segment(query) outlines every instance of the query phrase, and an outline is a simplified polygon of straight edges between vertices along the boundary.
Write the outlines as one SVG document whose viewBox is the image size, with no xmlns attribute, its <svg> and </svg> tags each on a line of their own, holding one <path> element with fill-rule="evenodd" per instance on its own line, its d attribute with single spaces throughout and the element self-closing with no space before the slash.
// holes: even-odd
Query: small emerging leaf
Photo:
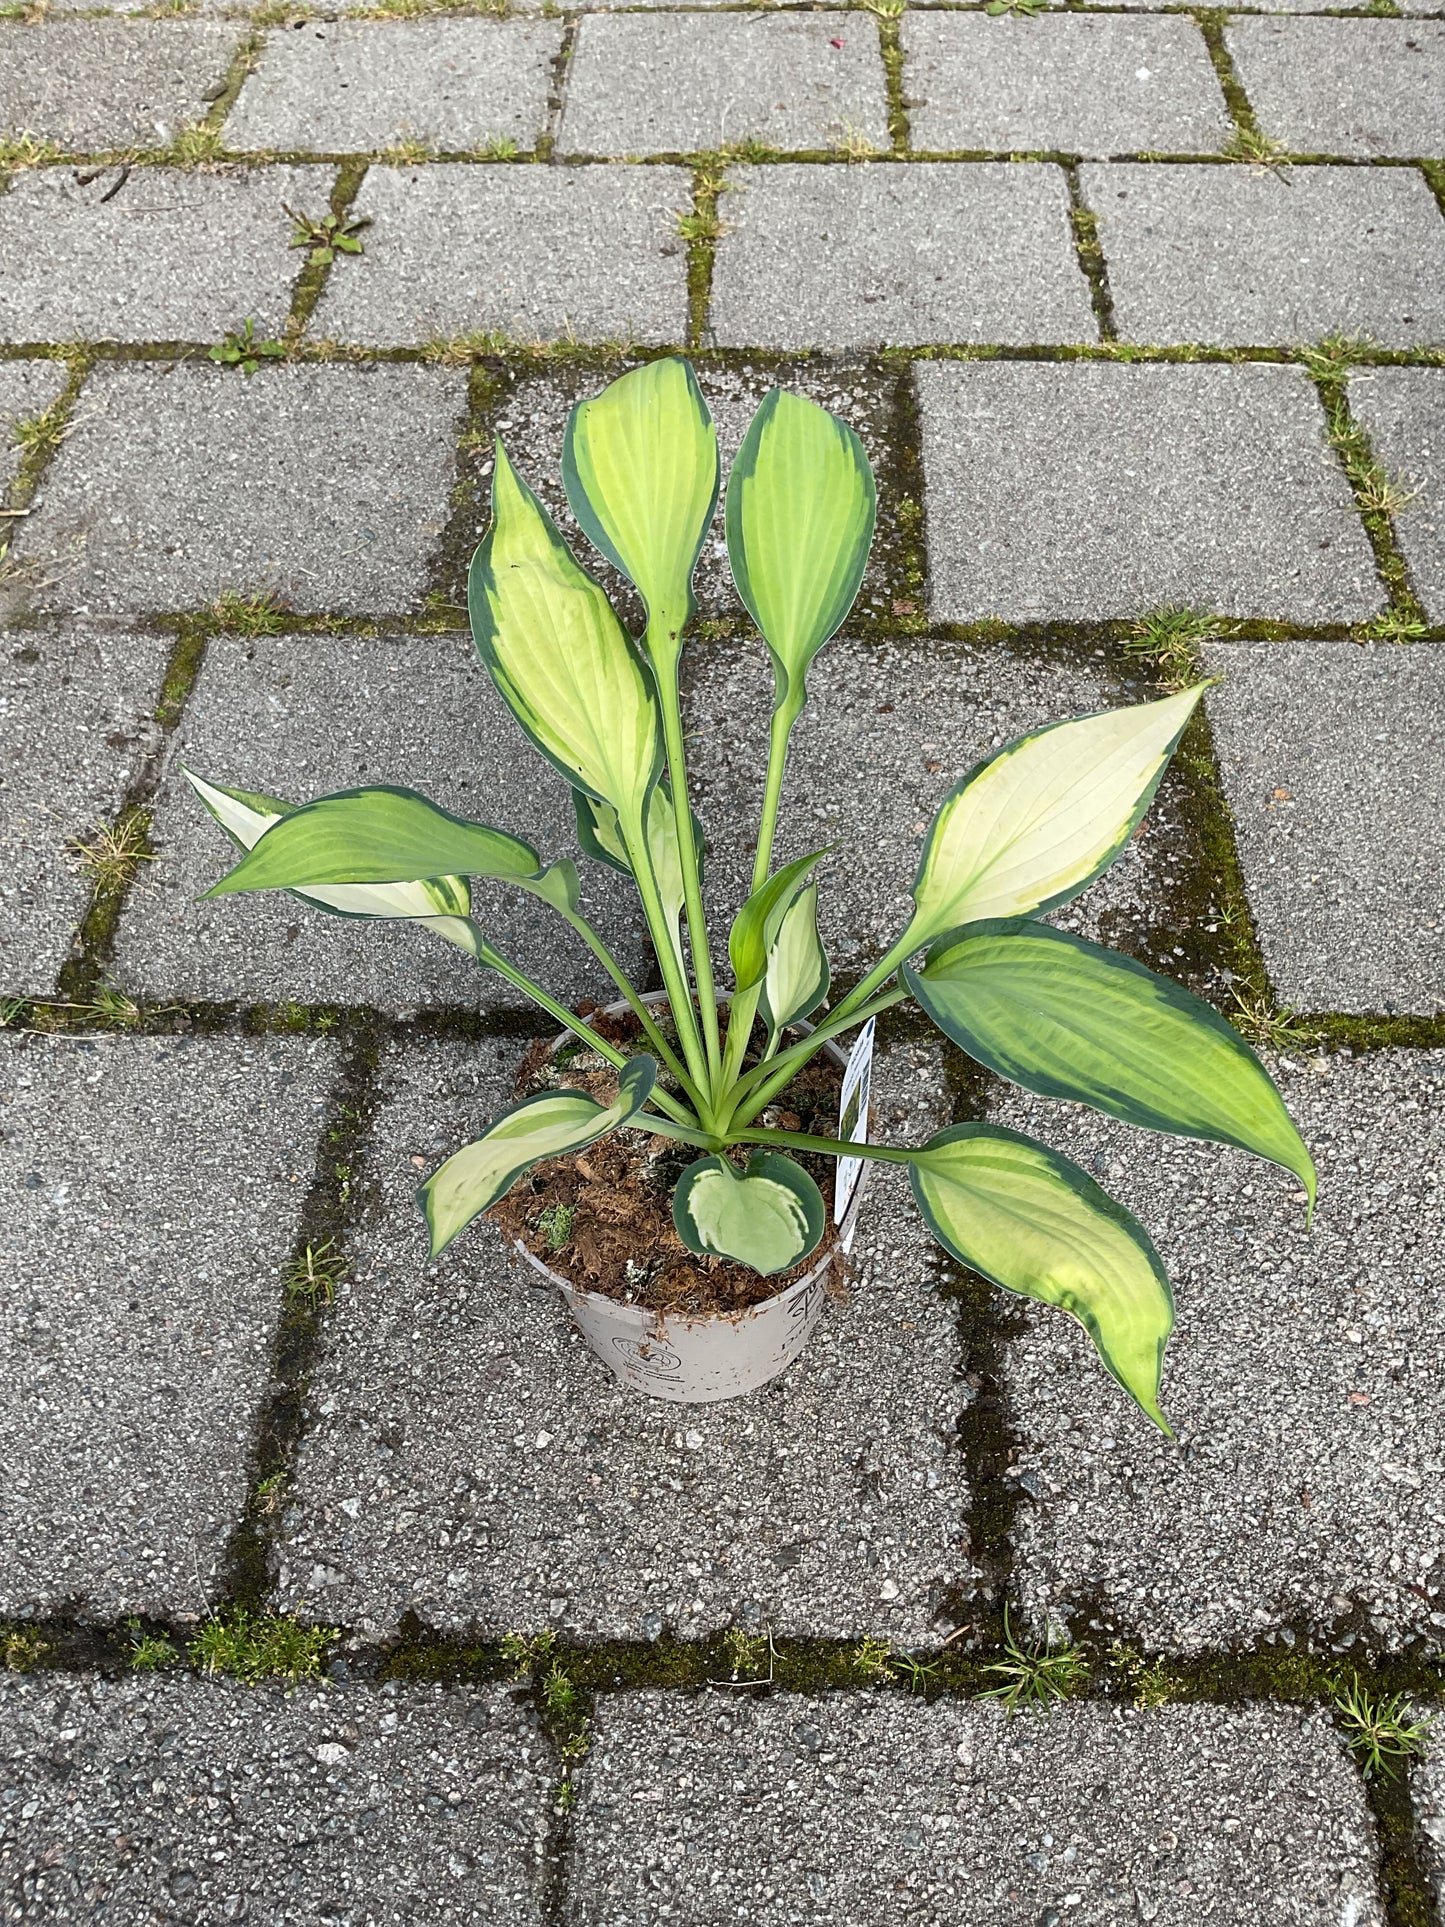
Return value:
<svg viewBox="0 0 1445 1927">
<path fill-rule="evenodd" d="M 1154 1422 L 1169 1432 L 1157 1401 L 1163 1352 L 1174 1323 L 1173 1297 L 1163 1266 L 1144 1228 L 1076 1164 L 1021 1134 L 989 1124 L 966 1123 L 941 1130 L 911 1157 L 910 1172 L 915 1197 L 931 1231 L 956 1259 L 1007 1289 L 1065 1309 L 1083 1324 L 1108 1370 Z"/>
<path fill-rule="evenodd" d="M 771 1038 L 790 1023 L 810 1016 L 826 998 L 830 985 L 830 971 L 817 926 L 818 885 L 812 882 L 798 893 L 784 916 L 769 954 L 759 1008 Z"/>
<path fill-rule="evenodd" d="M 729 950 L 737 991 L 746 991 L 763 979 L 771 950 L 788 911 L 826 850 L 820 850 L 785 865 L 748 898 L 733 921 L 729 936 Z"/>
<path fill-rule="evenodd" d="M 694 1161 L 680 1176 L 673 1197 L 673 1221 L 684 1244 L 695 1253 L 732 1259 L 767 1277 L 791 1268 L 817 1248 L 827 1217 L 821 1193 L 811 1176 L 793 1160 L 775 1152 L 758 1152 L 741 1173 L 727 1158 L 717 1154 Z"/>
<path fill-rule="evenodd" d="M 653 1088 L 658 1065 L 650 1056 L 636 1055 L 620 1070 L 618 1098 L 606 1108 L 583 1092 L 565 1089 L 534 1094 L 500 1113 L 483 1135 L 446 1160 L 419 1188 L 417 1198 L 431 1234 L 431 1258 L 435 1258 L 462 1230 L 506 1193 L 514 1182 L 539 1162 L 579 1150 L 627 1122 L 642 1108 Z"/>
</svg>

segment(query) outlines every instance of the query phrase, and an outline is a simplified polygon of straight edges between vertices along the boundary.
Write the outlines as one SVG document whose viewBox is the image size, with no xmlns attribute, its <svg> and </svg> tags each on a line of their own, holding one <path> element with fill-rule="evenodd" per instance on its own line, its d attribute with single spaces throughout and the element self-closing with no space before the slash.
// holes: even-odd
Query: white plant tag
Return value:
<svg viewBox="0 0 1445 1927">
<path fill-rule="evenodd" d="M 848 1060 L 841 1087 L 838 1135 L 841 1140 L 868 1142 L 869 1111 L 876 1019 L 870 1018 L 856 1039 Z M 834 1213 L 835 1223 L 842 1225 L 853 1202 L 864 1168 L 865 1160 L 856 1157 L 840 1156 L 836 1163 Z M 844 1252 L 851 1250 L 854 1225 L 842 1240 Z"/>
</svg>

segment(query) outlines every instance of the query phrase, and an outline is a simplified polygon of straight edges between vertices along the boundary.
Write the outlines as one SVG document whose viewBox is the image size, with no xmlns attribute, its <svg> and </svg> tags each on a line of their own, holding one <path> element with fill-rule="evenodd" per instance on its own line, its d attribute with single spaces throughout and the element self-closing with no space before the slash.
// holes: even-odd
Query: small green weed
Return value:
<svg viewBox="0 0 1445 1927">
<path fill-rule="evenodd" d="M 49 1650 L 49 1644 L 44 1635 L 36 1628 L 0 1622 L 0 1664 L 7 1672 L 28 1673 L 44 1663 Z"/>
<path fill-rule="evenodd" d="M 121 889 L 129 882 L 141 862 L 155 860 L 147 847 L 149 819 L 143 811 L 131 811 L 122 815 L 114 825 L 100 825 L 89 836 L 74 838 L 69 846 L 70 856 L 89 874 L 96 890 L 109 893 Z"/>
<path fill-rule="evenodd" d="M 537 1227 L 543 1233 L 549 1251 L 560 1251 L 570 1242 L 576 1207 L 567 1203 L 557 1202 L 546 1207 L 538 1216 Z"/>
<path fill-rule="evenodd" d="M 762 1679 L 765 1672 L 771 1673 L 770 1640 L 765 1632 L 751 1632 L 742 1627 L 734 1625 L 727 1628 L 723 1636 L 723 1647 L 733 1682 L 756 1682 Z"/>
<path fill-rule="evenodd" d="M 1317 1033 L 1309 1026 L 1298 1021 L 1299 1014 L 1290 1006 L 1275 1006 L 1266 998 L 1235 985 L 1232 989 L 1233 1008 L 1229 1014 L 1231 1024 L 1252 1042 L 1265 1048 L 1282 1051 L 1307 1048 L 1318 1041 Z"/>
<path fill-rule="evenodd" d="M 1282 145 L 1255 129 L 1236 128 L 1221 150 L 1224 158 L 1262 168 L 1288 168 L 1287 150 Z"/>
<path fill-rule="evenodd" d="M 21 1024 L 30 1007 L 30 1001 L 23 997 L 0 998 L 0 1029 L 11 1028 Z"/>
<path fill-rule="evenodd" d="M 332 1240 L 328 1238 L 316 1245 L 308 1244 L 294 1262 L 285 1282 L 285 1299 L 289 1310 L 309 1315 L 333 1303 L 337 1287 L 348 1271 L 348 1261 Z"/>
<path fill-rule="evenodd" d="M 1189 688 L 1199 677 L 1199 649 L 1206 640 L 1228 634 L 1231 625 L 1203 612 L 1176 605 L 1166 605 L 1137 619 L 1121 645 L 1126 656 L 1151 662 L 1157 670 L 1160 680 L 1172 689 Z"/>
<path fill-rule="evenodd" d="M 860 0 L 861 6 L 883 20 L 891 21 L 900 19 L 905 11 L 906 0 Z"/>
<path fill-rule="evenodd" d="M 747 136 L 737 141 L 729 144 L 720 151 L 720 157 L 723 162 L 740 162 L 746 164 L 762 164 L 774 158 L 776 150 L 758 136 Z"/>
<path fill-rule="evenodd" d="M 262 359 L 283 359 L 287 350 L 279 340 L 256 338 L 251 318 L 247 317 L 238 331 L 227 331 L 221 343 L 208 349 L 208 359 L 219 365 L 240 367 L 243 374 L 249 378 L 255 374 Z"/>
<path fill-rule="evenodd" d="M 938 1678 L 939 1662 L 924 1660 L 905 1654 L 894 1654 L 889 1663 L 894 1676 L 904 1678 L 907 1682 L 911 1693 L 923 1692 Z"/>
<path fill-rule="evenodd" d="M 1423 1756 L 1433 1718 L 1413 1719 L 1402 1695 L 1373 1694 L 1355 1674 L 1348 1685 L 1340 1681 L 1331 1696 L 1345 1742 L 1358 1762 L 1365 1778 L 1391 1779 L 1397 1776 L 1404 1762 Z"/>
<path fill-rule="evenodd" d="M 89 1002 L 73 1004 L 70 1009 L 72 1015 L 83 1020 L 118 1029 L 133 1029 L 140 1025 L 144 1015 L 142 1008 L 129 994 L 107 983 L 102 983 L 93 991 Z"/>
<path fill-rule="evenodd" d="M 128 1662 L 132 1671 L 143 1672 L 159 1670 L 176 1663 L 180 1657 L 178 1649 L 167 1637 L 146 1633 L 139 1618 L 130 1618 L 125 1621 L 128 1637 L 127 1652 Z"/>
<path fill-rule="evenodd" d="M 1007 14 L 1013 14 L 1019 17 L 1032 19 L 1040 10 L 1044 0 L 990 0 L 984 10 L 989 16 L 998 17 Z"/>
<path fill-rule="evenodd" d="M 1163 1660 L 1148 1661 L 1142 1655 L 1117 1640 L 1110 1649 L 1108 1663 L 1136 1708 L 1149 1709 L 1165 1704 L 1174 1697 L 1174 1688 Z"/>
<path fill-rule="evenodd" d="M 862 1681 L 873 1684 L 886 1682 L 893 1678 L 893 1658 L 891 1644 L 887 1640 L 870 1637 L 864 1639 L 855 1650 L 852 1659 L 852 1671 Z"/>
<path fill-rule="evenodd" d="M 28 464 L 35 465 L 47 458 L 57 449 L 68 431 L 66 418 L 68 410 L 63 403 L 57 403 L 42 414 L 15 422 L 12 432 L 12 441 L 21 449 Z"/>
<path fill-rule="evenodd" d="M 182 168 L 198 167 L 221 158 L 225 151 L 221 128 L 204 121 L 185 124 L 166 149 L 160 151 L 154 158 L 167 164 Z"/>
<path fill-rule="evenodd" d="M 187 1650 L 192 1661 L 202 1673 L 230 1675 L 248 1684 L 275 1677 L 293 1682 L 320 1678 L 330 1643 L 340 1635 L 335 1627 L 303 1626 L 279 1614 L 236 1607 L 209 1620 L 192 1639 Z"/>
<path fill-rule="evenodd" d="M 679 236 L 690 242 L 712 242 L 720 238 L 724 230 L 715 206 L 706 206 L 677 215 L 676 225 Z M 715 184 L 712 177 L 708 177 L 708 184 L 715 192 Z"/>
<path fill-rule="evenodd" d="M 569 1721 L 575 1717 L 581 1705 L 581 1697 L 575 1683 L 559 1661 L 555 1660 L 540 1681 L 540 1690 L 543 1703 L 549 1715 L 560 1721 Z"/>
<path fill-rule="evenodd" d="M 831 150 L 848 162 L 863 162 L 884 157 L 886 150 L 879 147 L 863 132 L 850 124 L 844 123 L 840 131 L 830 142 Z"/>
<path fill-rule="evenodd" d="M 1394 608 L 1388 608 L 1355 630 L 1356 639 L 1363 642 L 1378 642 L 1401 645 L 1418 640 L 1427 634 L 1427 624 Z"/>
<path fill-rule="evenodd" d="M 510 136 L 494 135 L 482 142 L 477 151 L 481 158 L 489 160 L 511 160 L 517 156 L 519 149 L 517 141 Z"/>
<path fill-rule="evenodd" d="M 549 1629 L 531 1636 L 514 1633 L 505 1634 L 500 1643 L 501 1656 L 514 1668 L 514 1677 L 520 1680 L 532 1678 L 552 1655 L 555 1644 L 555 1634 Z"/>
<path fill-rule="evenodd" d="M 51 141 L 28 133 L 23 133 L 18 136 L 0 141 L 0 173 L 37 166 L 60 159 L 65 151 Z"/>
<path fill-rule="evenodd" d="M 246 596 L 234 591 L 226 591 L 210 606 L 209 615 L 221 631 L 243 636 L 262 636 L 279 634 L 285 625 L 285 612 L 275 599 L 264 593 Z"/>
<path fill-rule="evenodd" d="M 1000 1700 L 1010 1718 L 1022 1708 L 1035 1707 L 1046 1710 L 1075 1693 L 1088 1680 L 1088 1665 L 1081 1651 L 1072 1644 L 1055 1642 L 1052 1630 L 1044 1647 L 1021 1647 L 1012 1635 L 1008 1612 L 1005 1607 L 1003 1647 L 1008 1659 L 990 1664 L 983 1670 L 1001 1677 L 1001 1685 L 984 1689 L 978 1697 Z"/>
<path fill-rule="evenodd" d="M 295 210 L 283 203 L 281 208 L 293 222 L 293 234 L 289 245 L 292 249 L 305 248 L 309 266 L 331 265 L 338 254 L 358 256 L 365 251 L 358 235 L 371 224 L 369 217 L 354 219 L 331 212 L 317 218 Z"/>
<path fill-rule="evenodd" d="M 379 157 L 383 162 L 394 165 L 422 165 L 432 158 L 435 150 L 430 144 L 410 137 L 401 141 L 382 151 Z"/>
</svg>

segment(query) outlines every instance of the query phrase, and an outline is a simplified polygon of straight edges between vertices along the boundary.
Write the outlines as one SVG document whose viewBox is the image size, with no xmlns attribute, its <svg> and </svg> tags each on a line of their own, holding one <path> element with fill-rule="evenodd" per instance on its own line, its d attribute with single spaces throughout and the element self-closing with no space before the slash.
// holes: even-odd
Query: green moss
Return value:
<svg viewBox="0 0 1445 1927">
<path fill-rule="evenodd" d="M 14 1673 L 28 1673 L 44 1665 L 51 1654 L 51 1643 L 39 1628 L 16 1622 L 0 1621 L 0 1669 Z"/>
<path fill-rule="evenodd" d="M 334 1627 L 302 1625 L 279 1613 L 236 1606 L 221 1612 L 208 1621 L 188 1644 L 188 1656 L 198 1671 L 207 1674 L 223 1674 L 250 1684 L 279 1679 L 294 1683 L 322 1677 L 330 1646 L 340 1635 Z"/>
</svg>

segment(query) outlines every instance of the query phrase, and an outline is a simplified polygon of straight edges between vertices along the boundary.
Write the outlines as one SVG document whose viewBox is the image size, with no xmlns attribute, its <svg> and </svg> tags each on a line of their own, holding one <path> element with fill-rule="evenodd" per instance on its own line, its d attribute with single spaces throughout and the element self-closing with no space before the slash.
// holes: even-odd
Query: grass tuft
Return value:
<svg viewBox="0 0 1445 1927">
<path fill-rule="evenodd" d="M 317 1245 L 309 1243 L 294 1262 L 285 1282 L 285 1300 L 288 1311 L 309 1316 L 333 1303 L 337 1287 L 345 1277 L 349 1268 L 348 1261 L 332 1239 L 328 1238 Z"/>
<path fill-rule="evenodd" d="M 1167 604 L 1136 619 L 1121 644 L 1125 656 L 1152 663 L 1161 681 L 1174 690 L 1186 689 L 1200 679 L 1199 648 L 1209 639 L 1229 635 L 1232 625 L 1207 613 Z"/>
<path fill-rule="evenodd" d="M 278 634 L 286 625 L 286 612 L 274 598 L 264 593 L 247 596 L 227 590 L 210 607 L 209 614 L 221 631 L 242 636 L 266 636 Z"/>
<path fill-rule="evenodd" d="M 1277 1006 L 1265 998 L 1235 985 L 1232 989 L 1234 1007 L 1228 1015 L 1232 1025 L 1255 1045 L 1278 1051 L 1310 1048 L 1319 1041 L 1317 1031 L 1299 1020 L 1299 1014 L 1290 1006 Z"/>
<path fill-rule="evenodd" d="M 1348 1683 L 1338 1682 L 1331 1696 L 1344 1741 L 1359 1764 L 1366 1779 L 1390 1779 L 1397 1776 L 1405 1762 L 1423 1756 L 1433 1718 L 1413 1718 L 1404 1696 L 1372 1692 L 1355 1674 Z"/>
<path fill-rule="evenodd" d="M 62 158 L 64 150 L 49 140 L 26 132 L 0 141 L 0 174 L 53 162 Z"/>
<path fill-rule="evenodd" d="M 89 874 L 96 891 L 112 894 L 128 885 L 140 863 L 154 859 L 147 847 L 149 819 L 144 811 L 132 810 L 123 814 L 114 825 L 100 825 L 89 836 L 74 838 L 68 847 L 70 856 Z"/>
<path fill-rule="evenodd" d="M 133 1672 L 147 1672 L 160 1670 L 178 1662 L 181 1656 L 176 1646 L 165 1636 L 145 1632 L 139 1617 L 126 1619 L 128 1664 Z"/>
<path fill-rule="evenodd" d="M 830 144 L 832 151 L 848 162 L 859 163 L 886 157 L 887 150 L 879 147 L 863 132 L 849 123 L 844 123 L 839 133 L 835 135 Z"/>
<path fill-rule="evenodd" d="M 1108 1655 L 1108 1663 L 1133 1705 L 1140 1710 L 1152 1709 L 1168 1702 L 1175 1697 L 1175 1687 L 1165 1663 L 1160 1659 L 1149 1661 L 1141 1654 L 1115 1640 Z"/>
<path fill-rule="evenodd" d="M 996 1699 L 1004 1706 L 1010 1718 L 1021 1709 L 1032 1708 L 1048 1711 L 1056 1704 L 1072 1696 L 1087 1684 L 1090 1672 L 1083 1651 L 1071 1643 L 1057 1643 L 1051 1630 L 1045 1646 L 1022 1647 L 1012 1636 L 1007 1606 L 1004 1613 L 1003 1649 L 1008 1658 L 985 1666 L 984 1672 L 1000 1676 L 1000 1685 L 984 1689 L 978 1697 Z"/>
<path fill-rule="evenodd" d="M 1286 148 L 1254 127 L 1236 127 L 1220 151 L 1226 159 L 1254 166 L 1259 169 L 1286 169 L 1290 166 Z"/>
<path fill-rule="evenodd" d="M 293 1682 L 321 1678 L 329 1646 L 339 1635 L 337 1628 L 322 1626 L 302 1626 L 281 1614 L 235 1607 L 209 1620 L 189 1643 L 188 1656 L 201 1673 L 234 1677 L 249 1685 L 265 1679 L 281 1679 Z"/>
<path fill-rule="evenodd" d="M 532 1678 L 552 1656 L 555 1645 L 555 1635 L 550 1629 L 531 1636 L 515 1633 L 505 1634 L 499 1644 L 502 1658 L 513 1667 L 514 1677 L 519 1680 Z"/>
<path fill-rule="evenodd" d="M 37 1628 L 0 1622 L 0 1667 L 12 1673 L 29 1673 L 44 1664 L 49 1652 L 49 1642 Z"/>
<path fill-rule="evenodd" d="M 733 1682 L 757 1682 L 771 1673 L 770 1654 L 770 1642 L 767 1633 L 751 1632 L 742 1627 L 730 1625 L 723 1634 L 723 1649 Z"/>
</svg>

